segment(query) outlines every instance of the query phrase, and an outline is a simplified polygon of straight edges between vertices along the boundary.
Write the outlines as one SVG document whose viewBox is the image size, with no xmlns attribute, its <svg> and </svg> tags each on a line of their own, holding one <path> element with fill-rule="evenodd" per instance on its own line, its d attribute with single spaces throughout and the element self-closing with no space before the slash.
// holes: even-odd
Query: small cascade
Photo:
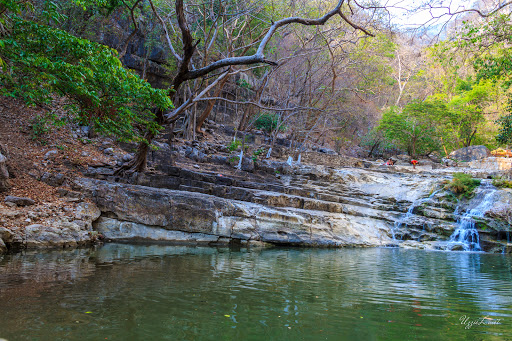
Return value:
<svg viewBox="0 0 512 341">
<path fill-rule="evenodd" d="M 479 235 L 476 226 L 475 218 L 482 218 L 488 210 L 492 207 L 493 201 L 493 195 L 497 189 L 488 182 L 482 181 L 477 194 L 471 201 L 477 205 L 473 208 L 469 209 L 463 214 L 459 218 L 457 222 L 458 226 L 450 238 L 448 245 L 453 247 L 454 244 L 463 246 L 464 251 L 481 251 L 479 240 Z M 456 211 L 458 214 L 458 209 Z"/>
<path fill-rule="evenodd" d="M 414 216 L 414 209 L 422 204 L 427 201 L 433 198 L 440 190 L 437 190 L 427 197 L 419 199 L 412 203 L 408 209 L 406 213 L 406 214 L 396 221 L 395 221 L 393 226 L 391 229 L 392 236 L 394 241 L 398 240 L 396 238 L 396 233 L 399 229 L 403 227 L 407 227 L 407 224 L 411 217 Z M 425 226 L 423 226 L 424 230 Z"/>
</svg>

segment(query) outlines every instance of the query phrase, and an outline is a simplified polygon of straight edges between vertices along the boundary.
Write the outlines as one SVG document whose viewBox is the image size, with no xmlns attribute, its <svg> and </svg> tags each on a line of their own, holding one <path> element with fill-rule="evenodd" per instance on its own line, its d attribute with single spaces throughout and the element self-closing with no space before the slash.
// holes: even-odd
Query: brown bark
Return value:
<svg viewBox="0 0 512 341">
<path fill-rule="evenodd" d="M 177 72 L 168 95 L 173 99 L 181 85 L 188 80 L 196 79 L 204 76 L 218 69 L 235 65 L 248 65 L 260 63 L 264 63 L 272 65 L 278 65 L 274 62 L 266 59 L 264 53 L 266 46 L 276 31 L 280 27 L 295 23 L 310 26 L 318 26 L 323 25 L 333 16 L 338 15 L 347 23 L 356 29 L 361 31 L 370 36 L 375 36 L 365 29 L 351 22 L 341 11 L 344 0 L 339 0 L 336 6 L 322 17 L 315 19 L 296 17 L 285 18 L 272 23 L 268 30 L 262 39 L 255 53 L 250 56 L 230 57 L 215 61 L 201 68 L 193 70 L 189 70 L 190 63 L 199 41 L 195 43 L 188 27 L 185 15 L 183 0 L 176 0 L 175 6 L 178 25 L 182 33 L 183 53 L 183 57 L 180 61 Z M 144 171 L 146 164 L 146 159 L 150 144 L 154 138 L 153 133 L 146 133 L 145 137 L 147 141 L 140 144 L 136 156 L 131 163 L 130 171 Z M 160 109 L 157 116 L 163 118 L 164 114 Z M 172 101 L 177 105 L 176 101 Z"/>
<path fill-rule="evenodd" d="M 202 133 L 201 129 L 205 121 L 209 116 L 215 104 L 216 100 L 209 100 L 205 109 L 199 118 L 197 119 L 196 124 L 196 133 Z M 226 83 L 229 78 L 229 76 L 227 76 L 223 78 L 219 84 L 216 89 L 213 97 L 219 97 Z"/>
</svg>

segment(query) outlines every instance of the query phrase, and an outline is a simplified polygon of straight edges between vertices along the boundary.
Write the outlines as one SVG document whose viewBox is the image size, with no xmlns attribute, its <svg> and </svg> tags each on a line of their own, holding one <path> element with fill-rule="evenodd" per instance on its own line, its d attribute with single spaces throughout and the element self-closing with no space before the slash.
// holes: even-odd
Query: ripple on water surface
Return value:
<svg viewBox="0 0 512 341">
<path fill-rule="evenodd" d="M 429 252 L 414 250 L 384 249 L 352 249 L 332 250 L 298 249 L 256 249 L 246 250 L 110 244 L 95 249 L 19 254 L 0 256 L 0 301 L 2 305 L 0 336 L 9 340 L 167 340 L 217 340 L 221 339 L 280 340 L 399 340 L 418 339 L 433 340 L 512 340 L 512 261 L 509 256 L 472 253 Z"/>
</svg>

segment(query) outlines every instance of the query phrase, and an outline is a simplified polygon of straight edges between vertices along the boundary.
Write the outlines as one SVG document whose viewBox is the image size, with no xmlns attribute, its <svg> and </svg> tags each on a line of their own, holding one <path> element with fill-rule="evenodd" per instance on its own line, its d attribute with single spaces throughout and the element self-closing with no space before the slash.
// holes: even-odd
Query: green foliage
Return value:
<svg viewBox="0 0 512 341">
<path fill-rule="evenodd" d="M 480 126 L 485 122 L 484 109 L 487 104 L 491 90 L 491 82 L 481 82 L 477 84 L 473 84 L 459 80 L 457 88 L 460 95 L 454 96 L 448 104 L 452 114 L 452 123 L 458 135 L 458 137 L 464 147 L 470 146 Z"/>
<path fill-rule="evenodd" d="M 391 151 L 396 150 L 396 146 L 388 139 L 384 135 L 382 129 L 374 128 L 367 132 L 361 139 L 360 146 L 366 148 L 368 151 L 368 157 L 377 156 L 382 156 L 386 153 Z"/>
<path fill-rule="evenodd" d="M 510 43 L 512 43 L 512 35 L 511 14 L 501 14 L 499 12 L 488 20 L 482 23 L 474 24 L 467 23 L 462 34 L 462 45 L 478 47 L 480 50 L 473 62 L 477 80 L 488 80 L 492 81 L 493 86 L 501 88 L 506 91 L 509 98 L 507 109 L 508 113 L 502 115 L 496 122 L 499 128 L 496 140 L 501 144 L 512 143 L 512 121 L 510 91 L 508 91 L 512 85 L 512 56 L 510 53 Z"/>
<path fill-rule="evenodd" d="M 275 114 L 264 113 L 258 117 L 254 123 L 254 125 L 256 129 L 260 129 L 268 133 L 269 133 L 275 130 L 278 126 L 280 122 L 280 120 L 279 115 Z M 283 131 L 287 128 L 283 125 L 279 126 L 279 131 Z"/>
<path fill-rule="evenodd" d="M 502 188 L 512 188 L 512 180 L 505 179 L 505 178 L 498 177 L 493 179 L 492 183 L 495 187 Z"/>
<path fill-rule="evenodd" d="M 361 89 L 368 89 L 368 92 L 379 92 L 382 87 L 392 85 L 397 82 L 392 76 L 392 69 L 390 65 L 390 61 L 395 58 L 395 53 L 397 46 L 386 34 L 378 33 L 373 39 L 362 39 L 358 41 L 351 56 L 354 60 L 358 60 L 358 79 L 359 79 L 357 87 Z"/>
<path fill-rule="evenodd" d="M 230 158 L 229 157 L 228 162 L 231 164 L 238 163 L 240 158 L 238 157 L 240 156 L 234 156 Z"/>
<path fill-rule="evenodd" d="M 244 79 L 240 78 L 237 82 L 238 86 L 239 86 L 244 89 L 250 89 L 251 87 L 249 83 Z"/>
<path fill-rule="evenodd" d="M 501 127 L 499 129 L 499 133 L 497 136 L 497 141 L 502 144 L 512 144 L 512 113 L 507 114 L 501 117 L 497 120 L 497 124 Z"/>
<path fill-rule="evenodd" d="M 33 140 L 40 139 L 42 136 L 47 134 L 51 129 L 50 124 L 49 126 L 48 122 L 43 116 L 37 115 L 32 121 L 30 125 L 31 129 L 31 137 Z"/>
<path fill-rule="evenodd" d="M 0 51 L 0 55 L 7 65 L 0 73 L 1 95 L 21 98 L 31 105 L 47 103 L 51 102 L 55 95 L 64 96 L 69 99 L 79 120 L 94 126 L 97 132 L 114 135 L 125 141 L 144 141 L 143 130 L 147 129 L 153 133 L 161 128 L 156 124 L 150 108 L 157 107 L 164 109 L 172 105 L 165 91 L 153 89 L 149 84 L 121 65 L 116 51 L 105 46 L 83 39 L 78 38 L 64 31 L 13 16 L 9 35 L 4 39 Z"/>
<path fill-rule="evenodd" d="M 406 151 L 410 155 L 414 156 L 421 155 L 427 155 L 440 149 L 442 133 L 441 128 L 444 125 L 449 112 L 445 104 L 439 101 L 416 101 L 408 104 L 400 111 L 397 107 L 392 107 L 385 111 L 380 122 L 378 129 L 382 131 L 387 140 L 393 143 L 398 147 Z"/>
<path fill-rule="evenodd" d="M 230 152 L 238 150 L 241 145 L 242 145 L 242 142 L 243 141 L 234 139 L 227 147 Z"/>
<path fill-rule="evenodd" d="M 256 162 L 258 159 L 259 155 L 262 155 L 265 151 L 266 150 L 262 147 L 258 149 L 254 151 L 252 157 L 251 155 L 251 160 L 252 158 L 253 162 Z"/>
<path fill-rule="evenodd" d="M 455 194 L 459 196 L 463 196 L 469 199 L 473 194 L 474 189 L 480 185 L 481 180 L 472 178 L 471 175 L 463 173 L 453 173 L 453 179 L 447 184 L 446 184 L 444 188 L 451 191 Z"/>
<path fill-rule="evenodd" d="M 31 138 L 34 140 L 39 140 L 43 143 L 42 138 L 55 127 L 61 127 L 66 124 L 66 118 L 59 118 L 56 114 L 52 113 L 48 113 L 44 115 L 38 115 L 32 120 L 30 124 L 31 132 Z"/>
</svg>

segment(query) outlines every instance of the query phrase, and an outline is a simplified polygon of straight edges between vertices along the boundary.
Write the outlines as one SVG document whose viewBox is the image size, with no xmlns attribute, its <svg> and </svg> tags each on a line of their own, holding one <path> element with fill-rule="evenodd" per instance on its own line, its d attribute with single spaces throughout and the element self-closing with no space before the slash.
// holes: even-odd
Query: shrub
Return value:
<svg viewBox="0 0 512 341">
<path fill-rule="evenodd" d="M 459 196 L 463 196 L 469 198 L 473 195 L 474 189 L 480 185 L 481 180 L 472 178 L 471 175 L 463 173 L 454 173 L 451 181 L 446 184 L 444 188 L 451 191 Z"/>
<path fill-rule="evenodd" d="M 279 116 L 275 114 L 271 114 L 265 113 L 258 117 L 254 123 L 254 125 L 256 129 L 260 129 L 268 133 L 269 133 L 277 128 L 279 123 Z M 281 125 L 279 128 L 279 131 L 283 131 L 285 130 L 285 126 Z"/>
<path fill-rule="evenodd" d="M 258 156 L 264 153 L 265 152 L 264 148 L 260 148 L 256 150 L 253 153 L 252 157 L 251 157 L 254 163 L 255 162 L 258 160 Z"/>
<path fill-rule="evenodd" d="M 44 115 L 37 115 L 32 119 L 30 123 L 31 133 L 31 138 L 34 140 L 40 140 L 53 129 L 61 127 L 66 123 L 66 118 L 59 118 L 56 114 L 52 113 L 48 113 Z"/>
<path fill-rule="evenodd" d="M 492 183 L 495 187 L 502 188 L 512 188 L 512 180 L 508 180 L 503 178 L 494 178 Z"/>
<path fill-rule="evenodd" d="M 230 152 L 235 151 L 242 145 L 242 142 L 239 140 L 233 140 L 227 147 Z"/>
</svg>

